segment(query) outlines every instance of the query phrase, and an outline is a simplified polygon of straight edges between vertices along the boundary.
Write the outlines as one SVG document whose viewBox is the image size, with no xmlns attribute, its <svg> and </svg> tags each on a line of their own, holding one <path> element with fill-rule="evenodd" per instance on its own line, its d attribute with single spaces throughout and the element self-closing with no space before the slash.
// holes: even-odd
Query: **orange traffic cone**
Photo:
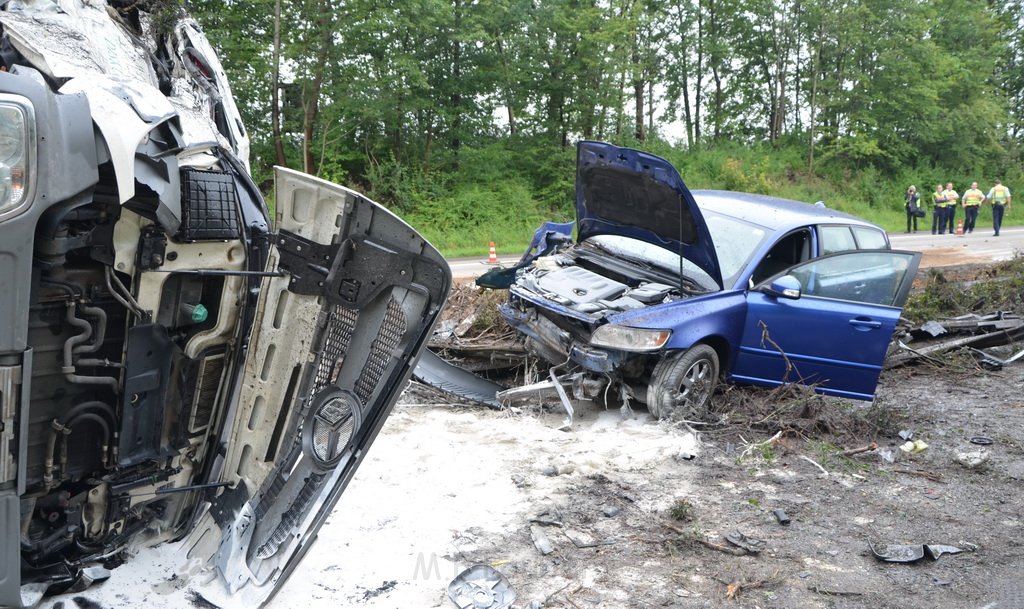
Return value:
<svg viewBox="0 0 1024 609">
<path fill-rule="evenodd" d="M 956 235 L 959 236 L 963 236 L 964 232 L 963 231 L 963 227 L 964 223 L 962 219 L 958 221 L 956 229 Z"/>
<path fill-rule="evenodd" d="M 500 264 L 496 254 L 495 244 L 493 241 L 489 243 L 489 251 L 488 258 L 485 264 L 493 264 L 495 265 Z"/>
</svg>

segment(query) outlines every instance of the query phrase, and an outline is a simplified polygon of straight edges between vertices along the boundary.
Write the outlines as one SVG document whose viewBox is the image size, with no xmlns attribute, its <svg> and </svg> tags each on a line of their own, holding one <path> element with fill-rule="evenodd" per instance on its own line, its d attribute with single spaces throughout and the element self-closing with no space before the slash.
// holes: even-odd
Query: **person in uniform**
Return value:
<svg viewBox="0 0 1024 609">
<path fill-rule="evenodd" d="M 933 205 L 932 212 L 932 234 L 944 234 L 945 224 L 945 199 L 943 193 L 943 188 L 941 184 L 937 184 L 935 190 L 932 194 Z"/>
<path fill-rule="evenodd" d="M 1010 190 L 1002 184 L 1001 180 L 997 179 L 994 186 L 989 191 L 987 198 L 992 203 L 994 236 L 999 236 L 1004 211 L 1010 209 L 1012 200 Z"/>
<path fill-rule="evenodd" d="M 960 196 L 953 188 L 953 183 L 946 183 L 946 187 L 943 193 L 946 203 L 946 217 L 949 234 L 955 234 L 956 208 Z"/>
<path fill-rule="evenodd" d="M 962 205 L 964 209 L 965 217 L 963 230 L 965 234 L 969 234 L 973 232 L 978 214 L 981 205 L 986 199 L 984 193 L 978 189 L 978 182 L 972 182 L 970 189 L 966 190 L 962 197 Z"/>
</svg>

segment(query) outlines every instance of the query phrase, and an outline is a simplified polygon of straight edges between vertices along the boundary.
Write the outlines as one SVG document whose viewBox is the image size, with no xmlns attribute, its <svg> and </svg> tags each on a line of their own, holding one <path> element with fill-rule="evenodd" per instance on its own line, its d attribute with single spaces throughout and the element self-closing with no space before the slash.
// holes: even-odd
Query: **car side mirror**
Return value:
<svg viewBox="0 0 1024 609">
<path fill-rule="evenodd" d="M 769 285 L 762 288 L 761 291 L 773 297 L 791 299 L 795 300 L 800 298 L 802 293 L 800 281 L 795 277 L 791 275 L 784 275 L 773 280 Z"/>
</svg>

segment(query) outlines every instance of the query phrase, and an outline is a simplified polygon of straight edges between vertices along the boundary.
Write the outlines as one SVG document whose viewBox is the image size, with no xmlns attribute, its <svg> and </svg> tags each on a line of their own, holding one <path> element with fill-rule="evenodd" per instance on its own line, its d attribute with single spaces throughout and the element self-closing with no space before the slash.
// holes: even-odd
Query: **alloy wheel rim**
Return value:
<svg viewBox="0 0 1024 609">
<path fill-rule="evenodd" d="M 690 408 L 699 408 L 703 406 L 710 394 L 711 378 L 711 365 L 709 361 L 702 359 L 692 364 L 683 377 L 679 391 L 680 403 Z"/>
</svg>

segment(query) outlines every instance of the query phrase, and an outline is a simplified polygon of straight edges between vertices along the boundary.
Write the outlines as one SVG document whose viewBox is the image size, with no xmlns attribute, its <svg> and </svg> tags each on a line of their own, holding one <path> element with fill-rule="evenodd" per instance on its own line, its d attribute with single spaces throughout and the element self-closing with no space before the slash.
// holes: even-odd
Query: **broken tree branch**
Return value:
<svg viewBox="0 0 1024 609">
<path fill-rule="evenodd" d="M 707 547 L 718 551 L 736 556 L 745 556 L 750 554 L 748 551 L 737 547 L 731 547 L 717 544 L 706 539 L 699 538 L 695 538 L 695 541 Z"/>
<path fill-rule="evenodd" d="M 829 477 L 829 472 L 823 467 L 815 461 L 809 457 L 805 455 L 799 455 L 799 458 L 806 461 L 814 466 L 818 469 L 823 473 L 825 477 Z"/>
<path fill-rule="evenodd" d="M 914 470 L 902 468 L 897 468 L 893 470 L 893 472 L 920 476 L 935 482 L 945 482 L 941 475 L 921 470 Z"/>
<path fill-rule="evenodd" d="M 878 448 L 878 444 L 875 442 L 871 442 L 870 444 L 860 447 L 848 449 L 841 452 L 840 455 L 845 456 L 851 456 L 867 452 L 872 451 Z"/>
<path fill-rule="evenodd" d="M 781 430 L 770 438 L 766 440 L 748 445 L 740 455 L 739 460 L 745 460 L 754 451 L 770 445 L 773 446 L 776 442 L 782 438 L 783 432 Z"/>
</svg>

